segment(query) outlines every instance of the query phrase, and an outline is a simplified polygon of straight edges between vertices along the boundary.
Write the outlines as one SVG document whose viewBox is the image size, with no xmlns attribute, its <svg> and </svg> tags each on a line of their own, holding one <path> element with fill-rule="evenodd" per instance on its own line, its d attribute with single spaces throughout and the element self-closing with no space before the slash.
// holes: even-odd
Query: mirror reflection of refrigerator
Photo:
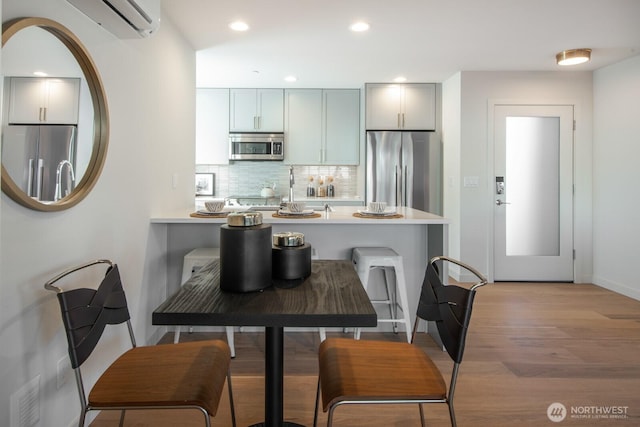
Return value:
<svg viewBox="0 0 640 427">
<path fill-rule="evenodd" d="M 2 138 L 2 164 L 17 186 L 31 197 L 43 202 L 51 202 L 56 200 L 56 191 L 59 190 L 59 197 L 64 197 L 72 191 L 74 186 L 74 175 L 76 151 L 76 125 L 9 125 L 3 127 Z"/>
<path fill-rule="evenodd" d="M 367 142 L 366 153 L 366 202 L 377 201 L 385 202 L 390 206 L 406 206 L 440 215 L 442 215 L 442 149 L 439 134 L 432 132 L 420 131 L 416 132 L 408 131 L 368 131 L 366 135 Z"/>
</svg>

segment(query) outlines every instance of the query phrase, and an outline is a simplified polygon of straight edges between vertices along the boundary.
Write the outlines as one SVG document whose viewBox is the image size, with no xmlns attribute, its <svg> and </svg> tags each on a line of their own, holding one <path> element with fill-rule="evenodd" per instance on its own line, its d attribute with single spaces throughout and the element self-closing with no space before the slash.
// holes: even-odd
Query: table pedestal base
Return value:
<svg viewBox="0 0 640 427">
<path fill-rule="evenodd" d="M 283 406 L 283 380 L 284 374 L 283 370 L 284 358 L 283 350 L 284 331 L 284 327 L 266 327 L 265 336 L 265 421 L 261 423 L 256 424 L 250 427 L 304 427 L 303 425 L 284 421 Z"/>
<path fill-rule="evenodd" d="M 282 424 L 283 427 L 306 427 L 303 425 L 291 422 L 284 421 Z M 263 422 L 263 423 L 254 424 L 248 427 L 265 427 L 268 425 L 267 424 Z"/>
</svg>

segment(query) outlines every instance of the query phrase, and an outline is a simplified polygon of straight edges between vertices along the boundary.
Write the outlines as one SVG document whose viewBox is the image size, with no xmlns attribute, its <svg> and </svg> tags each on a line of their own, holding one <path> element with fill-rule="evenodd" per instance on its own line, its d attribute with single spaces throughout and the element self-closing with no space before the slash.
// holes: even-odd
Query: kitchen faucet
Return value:
<svg viewBox="0 0 640 427">
<path fill-rule="evenodd" d="M 290 166 L 289 171 L 289 202 L 293 202 L 294 200 L 293 190 L 293 186 L 295 183 L 294 173 L 293 170 L 293 166 Z"/>
<path fill-rule="evenodd" d="M 67 184 L 67 188 L 65 192 L 65 197 L 69 194 L 72 188 L 72 184 L 75 180 L 75 178 L 72 164 L 67 160 L 63 160 L 57 165 L 56 178 L 56 183 L 55 190 L 54 201 L 59 201 L 62 197 L 61 180 L 62 170 L 66 164 L 68 167 Z"/>
</svg>

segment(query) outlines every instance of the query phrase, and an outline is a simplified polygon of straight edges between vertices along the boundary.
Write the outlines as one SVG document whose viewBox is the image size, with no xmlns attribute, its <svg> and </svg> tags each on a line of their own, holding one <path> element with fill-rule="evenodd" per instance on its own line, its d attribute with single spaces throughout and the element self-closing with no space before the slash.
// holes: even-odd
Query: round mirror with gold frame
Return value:
<svg viewBox="0 0 640 427">
<path fill-rule="evenodd" d="M 16 202 L 28 208 L 40 211 L 58 211 L 74 206 L 86 197 L 95 184 L 102 170 L 106 157 L 108 143 L 109 121 L 105 92 L 97 69 L 85 47 L 71 31 L 59 23 L 45 18 L 17 18 L 3 24 L 2 37 L 2 66 L 5 79 L 4 106 L 10 101 L 18 104 L 20 91 L 13 89 L 11 78 L 33 84 L 33 77 L 15 76 L 11 70 L 13 56 L 25 57 L 32 56 L 35 63 L 60 48 L 60 54 L 49 61 L 63 63 L 78 68 L 79 77 L 71 79 L 60 75 L 44 78 L 43 83 L 55 87 L 58 81 L 76 81 L 77 93 L 76 97 L 77 123 L 67 124 L 73 147 L 73 160 L 56 160 L 48 169 L 46 174 L 35 173 L 32 164 L 27 165 L 27 161 L 34 163 L 22 151 L 21 140 L 29 132 L 44 132 L 45 127 L 57 132 L 64 128 L 57 121 L 49 125 L 27 119 L 11 121 L 5 107 L 3 117 L 2 191 Z M 44 176 L 51 181 L 50 186 L 55 185 L 55 196 L 43 197 L 40 192 L 31 191 L 36 184 L 41 185 Z M 5 136 L 16 134 L 17 149 L 12 149 Z M 36 159 L 35 170 L 45 170 L 41 159 Z M 37 31 L 36 37 L 21 38 L 26 33 Z M 48 113 L 40 107 L 40 118 Z M 74 173 L 76 158 L 78 162 L 78 170 Z M 66 185 L 65 192 L 60 190 Z M 17 54 L 10 55 L 11 50 Z"/>
</svg>

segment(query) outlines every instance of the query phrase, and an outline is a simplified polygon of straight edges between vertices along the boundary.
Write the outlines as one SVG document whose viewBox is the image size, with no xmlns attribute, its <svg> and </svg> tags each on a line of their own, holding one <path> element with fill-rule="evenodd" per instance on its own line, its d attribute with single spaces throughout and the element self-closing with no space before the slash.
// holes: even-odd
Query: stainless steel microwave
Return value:
<svg viewBox="0 0 640 427">
<path fill-rule="evenodd" d="M 229 160 L 284 160 L 284 133 L 230 133 L 229 138 Z"/>
</svg>

